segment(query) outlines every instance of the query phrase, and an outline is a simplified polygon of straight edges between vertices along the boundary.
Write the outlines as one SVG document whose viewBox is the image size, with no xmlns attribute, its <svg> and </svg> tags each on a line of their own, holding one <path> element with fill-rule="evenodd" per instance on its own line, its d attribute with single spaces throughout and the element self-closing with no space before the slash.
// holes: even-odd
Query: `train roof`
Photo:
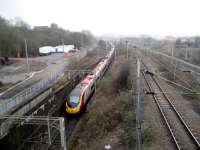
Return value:
<svg viewBox="0 0 200 150">
<path fill-rule="evenodd" d="M 77 86 L 75 89 L 74 88 L 70 94 L 71 96 L 75 96 L 80 95 L 81 91 L 82 91 L 82 87 L 81 86 Z"/>
<path fill-rule="evenodd" d="M 99 69 L 104 63 L 106 59 L 102 59 L 94 69 L 95 70 L 99 70 Z"/>
<path fill-rule="evenodd" d="M 81 84 L 86 85 L 84 84 L 89 84 L 89 83 L 93 78 L 94 80 L 94 75 L 87 75 L 85 79 L 84 77 L 84 80 L 81 81 Z"/>
</svg>

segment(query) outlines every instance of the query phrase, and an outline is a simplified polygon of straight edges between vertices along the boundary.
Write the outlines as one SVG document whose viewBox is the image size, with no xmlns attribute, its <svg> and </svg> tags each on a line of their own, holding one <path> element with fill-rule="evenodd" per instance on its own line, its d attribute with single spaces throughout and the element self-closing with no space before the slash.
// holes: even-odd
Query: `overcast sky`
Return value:
<svg viewBox="0 0 200 150">
<path fill-rule="evenodd" d="M 0 15 L 8 19 L 13 19 L 17 16 L 19 16 L 29 24 L 32 26 L 49 25 L 53 22 L 66 29 L 76 31 L 80 31 L 84 29 L 88 29 L 96 35 L 102 35 L 108 33 L 135 35 L 144 34 L 154 35 L 158 36 L 171 35 L 175 36 L 200 35 L 200 0 L 0 0 Z"/>
</svg>

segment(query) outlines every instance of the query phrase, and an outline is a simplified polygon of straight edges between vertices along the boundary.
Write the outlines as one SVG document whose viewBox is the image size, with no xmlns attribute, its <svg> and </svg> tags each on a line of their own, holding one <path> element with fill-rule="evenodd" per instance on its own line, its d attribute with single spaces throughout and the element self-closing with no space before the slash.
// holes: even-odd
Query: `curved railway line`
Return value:
<svg viewBox="0 0 200 150">
<path fill-rule="evenodd" d="M 166 94 L 161 86 L 152 73 L 148 71 L 148 67 L 142 62 L 143 65 L 146 71 L 144 72 L 143 70 L 142 74 L 149 89 L 149 93 L 152 94 L 153 98 L 155 102 L 158 107 L 160 113 L 165 122 L 169 132 L 172 138 L 175 145 L 176 149 L 181 150 L 200 150 L 200 144 L 197 139 L 196 135 L 191 130 L 184 120 L 182 116 L 177 110 L 175 106 Z"/>
<path fill-rule="evenodd" d="M 65 118 L 65 125 L 66 127 L 65 132 L 67 143 L 68 145 L 68 142 L 79 121 L 81 117 L 84 114 L 80 114 L 79 116 L 74 117 L 70 117 L 66 116 L 66 114 L 61 111 L 62 112 L 61 116 Z M 44 149 L 47 150 L 54 150 L 59 148 L 55 147 L 56 145 L 60 145 L 60 137 L 55 135 L 54 137 L 55 137 L 52 142 L 55 144 L 47 146 L 44 143 Z M 92 71 L 88 69 L 94 68 L 94 66 L 96 66 L 102 59 L 103 58 L 99 58 L 99 60 L 95 63 L 86 68 L 84 75 L 82 75 L 82 78 L 79 78 L 79 81 L 85 76 L 91 72 Z M 76 79 L 80 74 L 81 73 L 75 71 L 73 74 L 74 78 Z M 56 90 L 57 93 L 64 89 L 66 85 L 62 85 L 62 86 L 58 88 L 60 90 Z M 46 140 L 44 141 L 48 141 L 48 137 L 46 135 Z M 108 69 L 110 65 L 111 64 L 109 64 Z M 74 82 L 73 79 L 72 82 Z M 60 108 L 63 109 L 63 108 L 64 107 Z M 42 147 L 38 148 L 41 149 L 41 148 Z M 75 85 L 78 83 L 74 84 Z"/>
<path fill-rule="evenodd" d="M 88 67 L 83 66 L 84 70 L 79 71 L 78 69 L 76 70 L 70 70 L 71 72 L 70 76 L 72 77 L 64 84 L 58 84 L 58 88 L 57 85 L 54 89 L 54 93 L 56 101 L 59 101 L 59 103 L 54 103 L 50 106 L 44 111 L 41 112 L 41 116 L 43 115 L 56 116 L 65 117 L 65 122 L 66 130 L 65 128 L 66 140 L 68 141 L 77 124 L 81 117 L 71 118 L 69 118 L 63 114 L 63 109 L 65 109 L 61 106 L 65 105 L 65 101 L 61 102 L 61 98 L 63 98 L 63 95 L 68 94 L 77 83 L 89 73 L 90 69 L 95 67 L 100 61 L 102 59 L 101 57 L 96 60 L 87 66 Z M 48 135 L 45 131 L 47 130 L 42 125 L 38 125 L 40 126 L 35 127 L 34 131 L 30 136 L 24 137 L 26 138 L 19 147 L 21 147 L 18 149 L 30 149 L 51 150 L 60 149 L 60 136 L 55 134 L 57 134 L 57 132 L 52 134 L 52 143 L 53 144 L 49 145 L 48 140 Z M 41 141 L 33 142 L 26 139 L 31 139 L 31 137 L 39 137 L 40 133 L 42 138 L 42 143 Z M 69 72 L 65 71 L 66 75 Z"/>
</svg>

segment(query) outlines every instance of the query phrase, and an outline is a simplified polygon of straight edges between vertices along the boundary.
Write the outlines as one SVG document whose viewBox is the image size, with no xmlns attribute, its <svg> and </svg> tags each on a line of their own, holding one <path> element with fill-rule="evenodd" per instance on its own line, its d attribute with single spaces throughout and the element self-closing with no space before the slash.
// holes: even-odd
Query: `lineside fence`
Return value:
<svg viewBox="0 0 200 150">
<path fill-rule="evenodd" d="M 2 99 L 0 102 L 0 115 L 4 115 L 14 110 L 20 106 L 21 105 L 27 102 L 31 99 L 33 98 L 43 91 L 48 88 L 53 84 L 59 80 L 59 79 L 63 74 L 63 70 L 61 70 L 57 72 L 52 74 L 51 75 L 50 77 L 35 84 L 30 87 L 25 89 L 12 97 L 8 99 Z"/>
</svg>

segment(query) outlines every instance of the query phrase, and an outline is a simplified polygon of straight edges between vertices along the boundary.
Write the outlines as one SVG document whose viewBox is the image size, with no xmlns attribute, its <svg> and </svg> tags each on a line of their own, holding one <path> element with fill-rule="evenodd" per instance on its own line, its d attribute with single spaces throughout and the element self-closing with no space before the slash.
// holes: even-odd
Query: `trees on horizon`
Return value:
<svg viewBox="0 0 200 150">
<path fill-rule="evenodd" d="M 27 41 L 28 49 L 30 57 L 31 56 L 37 56 L 39 47 L 46 46 L 55 46 L 60 45 L 64 43 L 66 45 L 73 44 L 77 48 L 89 46 L 93 44 L 96 40 L 94 36 L 90 33 L 90 31 L 85 30 L 81 32 L 72 32 L 59 27 L 56 23 L 52 23 L 48 28 L 48 26 L 40 27 L 36 27 L 32 29 L 31 28 L 27 23 L 21 20 L 16 21 L 18 22 L 13 23 L 1 17 L 0 18 L 0 57 L 6 57 L 4 56 L 12 57 L 10 56 L 15 57 L 19 52 L 21 56 L 25 56 L 25 48 L 24 39 L 28 40 Z"/>
</svg>

